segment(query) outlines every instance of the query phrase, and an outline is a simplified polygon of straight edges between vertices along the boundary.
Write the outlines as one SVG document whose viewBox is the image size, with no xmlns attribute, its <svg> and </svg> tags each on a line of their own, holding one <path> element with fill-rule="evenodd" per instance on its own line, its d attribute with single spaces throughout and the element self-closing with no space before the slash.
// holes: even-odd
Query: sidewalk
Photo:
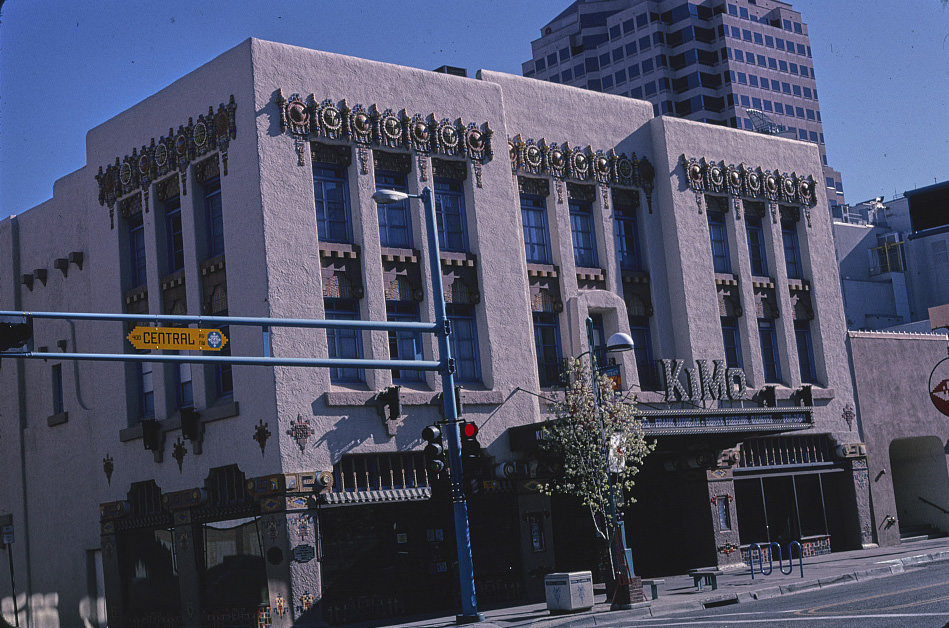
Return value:
<svg viewBox="0 0 949 628">
<path fill-rule="evenodd" d="M 594 609 L 571 614 L 550 615 L 544 603 L 484 611 L 485 622 L 475 625 L 485 628 L 489 626 L 552 628 L 561 628 L 622 623 L 624 618 L 661 616 L 727 604 L 746 603 L 801 591 L 843 584 L 901 573 L 908 567 L 949 559 L 949 538 L 913 542 L 897 546 L 842 552 L 804 559 L 803 578 L 796 561 L 791 575 L 781 574 L 776 562 L 772 575 L 764 576 L 756 573 L 753 580 L 747 568 L 730 570 L 718 577 L 718 589 L 713 592 L 707 584 L 704 591 L 698 592 L 689 575 L 667 576 L 659 587 L 659 597 L 625 611 L 610 611 L 605 596 L 598 595 Z M 400 628 L 443 628 L 457 624 L 452 616 L 405 623 L 387 625 Z M 350 627 L 386 625 L 378 621 L 364 624 L 351 624 Z"/>
</svg>

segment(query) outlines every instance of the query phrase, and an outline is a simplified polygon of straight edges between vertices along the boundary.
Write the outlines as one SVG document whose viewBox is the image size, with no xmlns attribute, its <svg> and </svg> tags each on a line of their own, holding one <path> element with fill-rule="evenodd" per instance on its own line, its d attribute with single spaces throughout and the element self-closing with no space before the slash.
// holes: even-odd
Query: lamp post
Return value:
<svg viewBox="0 0 949 628">
<path fill-rule="evenodd" d="M 461 447 L 458 410 L 454 377 L 455 368 L 449 341 L 450 323 L 447 318 L 441 270 L 433 190 L 427 186 L 417 195 L 391 190 L 377 190 L 372 197 L 377 204 L 389 204 L 412 198 L 422 199 L 425 213 L 429 260 L 438 344 L 443 403 L 444 435 L 447 442 L 451 493 L 457 551 L 462 613 L 456 616 L 457 623 L 473 623 L 483 621 L 484 615 L 478 612 L 474 579 L 467 506 L 463 490 Z"/>
<path fill-rule="evenodd" d="M 598 422 L 604 449 L 604 460 L 608 479 L 609 505 L 613 536 L 610 540 L 610 550 L 614 572 L 614 593 L 611 608 L 615 610 L 629 608 L 632 603 L 629 585 L 634 576 L 631 554 L 626 546 L 624 521 L 618 518 L 615 489 L 612 472 L 610 468 L 610 435 L 606 434 L 601 412 L 601 394 L 598 381 L 599 369 L 594 345 L 595 341 L 594 324 L 591 317 L 586 317 L 587 338 L 591 363 L 591 380 L 595 397 Z M 606 352 L 622 352 L 634 349 L 634 340 L 627 334 L 619 332 L 610 336 L 606 344 Z"/>
</svg>

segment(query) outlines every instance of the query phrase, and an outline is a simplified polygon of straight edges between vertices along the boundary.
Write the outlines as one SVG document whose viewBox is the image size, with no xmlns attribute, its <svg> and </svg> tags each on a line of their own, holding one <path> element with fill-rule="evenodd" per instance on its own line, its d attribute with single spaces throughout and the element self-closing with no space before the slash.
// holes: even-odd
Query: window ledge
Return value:
<svg viewBox="0 0 949 628">
<path fill-rule="evenodd" d="M 623 283 L 640 284 L 648 284 L 650 281 L 648 272 L 626 270 L 622 272 L 622 279 Z"/>
<path fill-rule="evenodd" d="M 410 263 L 418 263 L 419 252 L 413 249 L 382 247 L 382 259 L 387 262 Z"/>
<path fill-rule="evenodd" d="M 604 269 L 588 267 L 577 267 L 576 272 L 578 280 L 583 281 L 605 281 L 605 274 L 603 270 Z"/>
<path fill-rule="evenodd" d="M 809 282 L 804 279 L 792 279 L 788 278 L 788 285 L 790 290 L 803 291 L 809 291 L 810 287 Z"/>
<path fill-rule="evenodd" d="M 753 288 L 759 288 L 774 289 L 775 287 L 774 281 L 770 277 L 760 276 L 752 276 L 752 282 Z"/>
<path fill-rule="evenodd" d="M 50 427 L 67 423 L 68 419 L 68 412 L 63 411 L 65 412 L 57 413 L 47 417 L 47 422 Z"/>
<path fill-rule="evenodd" d="M 125 292 L 124 298 L 126 305 L 128 305 L 143 300 L 147 301 L 148 294 L 147 285 L 143 284 Z"/>
<path fill-rule="evenodd" d="M 374 391 L 329 391 L 325 393 L 326 404 L 330 407 L 344 407 L 365 406 L 375 402 L 378 392 Z M 475 405 L 498 405 L 504 402 L 504 396 L 500 391 L 490 390 L 474 390 L 462 389 L 461 394 L 462 404 Z M 402 388 L 400 396 L 402 404 L 406 406 L 418 406 L 437 405 L 441 404 L 441 392 L 430 391 L 408 390 Z"/>
<path fill-rule="evenodd" d="M 529 277 L 554 278 L 558 277 L 558 271 L 557 267 L 553 265 L 528 263 L 527 268 Z"/>
<path fill-rule="evenodd" d="M 716 285 L 733 285 L 737 286 L 739 283 L 738 277 L 736 275 L 725 273 L 715 273 L 715 281 Z"/>
<path fill-rule="evenodd" d="M 202 277 L 225 269 L 225 258 L 224 254 L 220 254 L 220 255 L 207 259 L 200 264 L 200 270 Z"/>
<path fill-rule="evenodd" d="M 440 251 L 440 261 L 443 266 L 476 267 L 477 257 L 473 254 L 462 252 L 452 252 Z"/>
<path fill-rule="evenodd" d="M 224 401 L 198 411 L 201 424 L 233 417 L 239 416 L 239 404 L 235 401 Z M 159 422 L 159 428 L 162 433 L 182 428 L 180 412 L 175 412 Z M 142 438 L 142 432 L 141 423 L 120 430 L 119 435 L 120 443 Z"/>
<path fill-rule="evenodd" d="M 321 242 L 319 245 L 319 253 L 321 257 L 339 258 L 348 259 L 358 259 L 360 250 L 359 246 L 353 244 L 345 243 Z"/>
<path fill-rule="evenodd" d="M 161 286 L 162 290 L 166 290 L 184 284 L 185 279 L 184 276 L 184 270 L 182 269 L 161 278 Z"/>
</svg>

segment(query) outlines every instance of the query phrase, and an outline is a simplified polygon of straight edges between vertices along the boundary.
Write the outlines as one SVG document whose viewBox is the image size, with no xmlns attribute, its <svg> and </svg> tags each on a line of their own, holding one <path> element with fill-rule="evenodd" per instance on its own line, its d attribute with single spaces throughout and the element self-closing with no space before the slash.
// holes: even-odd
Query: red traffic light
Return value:
<svg viewBox="0 0 949 628">
<path fill-rule="evenodd" d="M 470 440 L 476 438 L 478 434 L 479 429 L 476 423 L 470 422 L 464 422 L 462 425 L 461 434 L 462 438 Z"/>
</svg>

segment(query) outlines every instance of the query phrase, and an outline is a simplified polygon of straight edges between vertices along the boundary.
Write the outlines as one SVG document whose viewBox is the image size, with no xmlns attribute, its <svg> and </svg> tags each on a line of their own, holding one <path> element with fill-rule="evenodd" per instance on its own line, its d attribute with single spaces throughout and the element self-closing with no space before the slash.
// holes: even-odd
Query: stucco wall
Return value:
<svg viewBox="0 0 949 628">
<path fill-rule="evenodd" d="M 949 418 L 938 412 L 932 404 L 928 393 L 929 377 L 934 366 L 946 357 L 946 335 L 900 334 L 880 332 L 849 332 L 849 338 L 858 402 L 858 418 L 868 450 L 867 458 L 873 506 L 875 533 L 881 546 L 899 543 L 899 523 L 905 518 L 907 524 L 927 523 L 949 532 L 949 517 L 934 507 L 922 504 L 918 497 L 926 498 L 944 508 L 949 508 L 949 478 L 947 474 L 945 448 L 949 438 Z M 897 492 L 901 493 L 902 512 L 897 506 Z M 897 518 L 896 523 L 887 523 L 888 515 Z"/>
</svg>

